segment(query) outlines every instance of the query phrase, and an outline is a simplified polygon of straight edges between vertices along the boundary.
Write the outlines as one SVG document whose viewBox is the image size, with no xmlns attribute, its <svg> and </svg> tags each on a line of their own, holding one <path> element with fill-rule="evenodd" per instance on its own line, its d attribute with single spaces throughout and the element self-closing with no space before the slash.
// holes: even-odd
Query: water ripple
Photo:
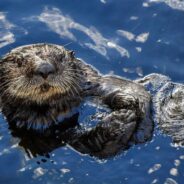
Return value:
<svg viewBox="0 0 184 184">
<path fill-rule="evenodd" d="M 174 9 L 180 10 L 184 11 L 184 1 L 182 0 L 149 0 L 148 3 L 148 5 L 152 3 L 161 3 L 162 2 L 166 4 L 170 7 Z"/>
<path fill-rule="evenodd" d="M 0 12 L 0 48 L 1 48 L 7 45 L 15 42 L 15 38 L 13 32 L 12 34 L 11 29 L 15 26 L 7 20 L 6 15 L 4 12 Z"/>
<path fill-rule="evenodd" d="M 79 41 L 80 46 L 85 46 L 91 49 L 108 58 L 107 51 L 109 49 L 113 49 L 117 51 L 122 57 L 130 57 L 129 53 L 126 49 L 119 45 L 113 40 L 104 37 L 101 32 L 98 31 L 94 26 L 88 27 L 77 22 L 67 15 L 64 15 L 61 10 L 55 7 L 54 8 L 50 8 L 46 7 L 40 15 L 36 17 L 32 17 L 27 19 L 28 20 L 37 20 L 43 22 L 53 31 L 58 34 L 59 34 L 60 37 L 69 39 L 76 42 L 78 39 L 76 34 L 72 32 L 72 30 L 76 30 L 81 32 L 83 33 L 93 41 L 88 43 L 83 43 L 83 41 Z"/>
</svg>

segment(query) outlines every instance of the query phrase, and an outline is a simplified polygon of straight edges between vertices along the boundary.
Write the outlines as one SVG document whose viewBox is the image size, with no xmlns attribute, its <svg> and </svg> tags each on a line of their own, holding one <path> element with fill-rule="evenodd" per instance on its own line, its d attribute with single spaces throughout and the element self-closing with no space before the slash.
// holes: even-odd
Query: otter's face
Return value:
<svg viewBox="0 0 184 184">
<path fill-rule="evenodd" d="M 15 99 L 24 99 L 32 101 L 40 104 L 45 102 L 49 99 L 54 99 L 54 97 L 61 97 L 66 95 L 69 96 L 76 95 L 80 92 L 81 72 L 78 65 L 76 65 L 77 59 L 75 59 L 73 52 L 65 50 L 63 47 L 54 45 L 38 44 L 34 44 L 36 45 L 25 46 L 14 49 L 3 58 L 0 63 L 0 90 L 1 96 L 5 95 Z"/>
</svg>

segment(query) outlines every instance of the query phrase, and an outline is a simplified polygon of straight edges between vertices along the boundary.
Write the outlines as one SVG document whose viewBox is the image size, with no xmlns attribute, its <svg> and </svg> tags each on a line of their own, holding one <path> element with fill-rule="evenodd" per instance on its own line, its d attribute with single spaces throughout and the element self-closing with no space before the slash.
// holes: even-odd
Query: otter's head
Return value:
<svg viewBox="0 0 184 184">
<path fill-rule="evenodd" d="M 77 60 L 74 56 L 74 51 L 68 51 L 61 46 L 45 44 L 35 44 L 21 47 L 14 49 L 3 58 L 0 63 L 0 90 L 1 96 L 5 96 L 15 100 L 18 99 L 25 100 L 25 102 L 33 102 L 39 104 L 45 103 L 50 99 L 54 99 L 55 97 L 68 96 L 77 95 L 80 91 L 80 83 L 83 79 L 81 77 L 81 71 L 78 65 L 76 64 Z"/>
</svg>

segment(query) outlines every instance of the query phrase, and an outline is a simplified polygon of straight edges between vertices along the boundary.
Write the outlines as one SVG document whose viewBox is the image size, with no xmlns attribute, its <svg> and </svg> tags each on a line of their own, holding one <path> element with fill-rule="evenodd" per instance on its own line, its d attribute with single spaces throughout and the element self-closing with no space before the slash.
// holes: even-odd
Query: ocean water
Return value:
<svg viewBox="0 0 184 184">
<path fill-rule="evenodd" d="M 183 83 L 184 81 L 184 9 L 184 0 L 178 0 L 86 0 L 0 0 L 0 54 L 1 56 L 16 47 L 22 45 L 42 42 L 60 44 L 76 52 L 76 56 L 95 66 L 101 73 L 108 74 L 114 74 L 131 79 L 135 79 L 146 75 L 150 73 L 160 73 L 171 77 L 173 81 Z M 128 150 L 114 157 L 107 159 L 98 159 L 87 155 L 83 155 L 77 152 L 68 146 L 62 145 L 57 146 L 46 155 L 34 157 L 29 151 L 29 149 L 25 150 L 16 134 L 12 135 L 5 120 L 0 115 L 0 184 L 22 183 L 41 184 L 62 184 L 66 183 L 83 184 L 116 184 L 120 183 L 125 184 L 147 184 L 151 183 L 168 184 L 182 184 L 184 181 L 184 149 L 172 144 L 171 138 L 161 133 L 155 127 L 153 138 L 150 142 L 132 147 Z M 28 136 L 26 142 L 34 145 L 34 139 Z M 83 113 L 87 116 L 88 112 Z"/>
</svg>

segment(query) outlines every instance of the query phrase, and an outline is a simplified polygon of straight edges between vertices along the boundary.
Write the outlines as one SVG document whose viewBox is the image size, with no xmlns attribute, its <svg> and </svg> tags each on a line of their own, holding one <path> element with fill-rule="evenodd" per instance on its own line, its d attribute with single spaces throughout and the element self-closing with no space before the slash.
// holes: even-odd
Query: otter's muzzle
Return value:
<svg viewBox="0 0 184 184">
<path fill-rule="evenodd" d="M 54 74 L 56 71 L 56 69 L 54 65 L 50 63 L 44 62 L 42 62 L 38 64 L 35 70 L 35 74 L 38 75 L 40 75 L 42 78 L 47 79 L 49 75 Z"/>
</svg>

